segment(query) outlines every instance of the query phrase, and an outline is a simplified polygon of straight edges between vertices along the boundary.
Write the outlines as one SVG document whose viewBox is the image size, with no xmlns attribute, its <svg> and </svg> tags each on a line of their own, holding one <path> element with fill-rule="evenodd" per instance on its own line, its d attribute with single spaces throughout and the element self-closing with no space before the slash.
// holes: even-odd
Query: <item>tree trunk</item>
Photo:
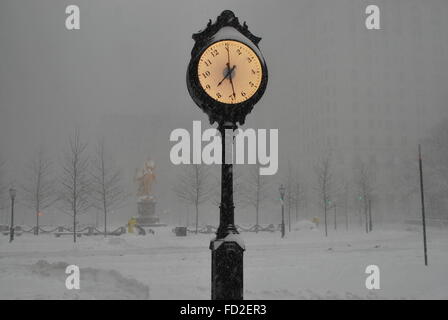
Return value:
<svg viewBox="0 0 448 320">
<path fill-rule="evenodd" d="M 256 210 L 256 224 L 255 228 L 257 234 L 258 233 L 259 225 L 259 207 L 257 203 Z"/>
<path fill-rule="evenodd" d="M 328 236 L 327 223 L 327 208 L 325 204 L 324 209 L 324 218 L 325 230 L 325 234 L 326 238 Z"/>
<path fill-rule="evenodd" d="M 74 210 L 73 221 L 73 231 L 74 243 L 76 243 L 76 209 Z"/>
<path fill-rule="evenodd" d="M 107 211 L 105 208 L 104 213 L 104 237 L 108 236 L 107 235 Z"/>
<path fill-rule="evenodd" d="M 195 232 L 197 235 L 198 231 L 198 204 L 197 202 L 195 206 L 196 210 L 196 219 Z"/>
<path fill-rule="evenodd" d="M 40 214 L 39 204 L 36 208 L 36 228 L 35 235 L 38 236 L 39 234 L 39 212 Z"/>
<path fill-rule="evenodd" d="M 334 208 L 334 230 L 337 230 L 337 218 L 336 205 Z"/>
<path fill-rule="evenodd" d="M 360 219 L 360 226 L 362 229 L 363 225 L 362 214 L 362 209 L 361 204 L 358 211 L 358 212 Z"/>
<path fill-rule="evenodd" d="M 347 206 L 345 208 L 345 217 L 346 231 L 348 231 L 349 227 L 348 213 Z"/>
<path fill-rule="evenodd" d="M 291 212 L 290 203 L 288 206 L 288 229 L 290 233 L 291 231 Z"/>
<path fill-rule="evenodd" d="M 78 159 L 76 155 L 74 160 L 73 167 L 73 231 L 74 243 L 76 243 L 76 223 L 77 203 L 77 167 Z"/>
<path fill-rule="evenodd" d="M 298 208 L 299 204 L 297 202 L 296 204 L 296 209 L 295 207 L 296 211 L 296 220 L 294 221 L 298 222 L 298 210 L 299 212 Z"/>
<path fill-rule="evenodd" d="M 95 227 L 98 228 L 99 224 L 99 210 L 96 210 L 95 223 Z"/>
<path fill-rule="evenodd" d="M 106 238 L 107 234 L 107 207 L 108 209 L 107 202 L 105 182 L 105 177 L 106 173 L 105 173 L 104 154 L 104 149 L 102 149 L 101 152 L 101 159 L 102 179 L 102 187 L 103 199 L 104 219 L 104 235 Z"/>
<path fill-rule="evenodd" d="M 369 225 L 368 212 L 367 208 L 364 209 L 365 213 L 365 225 L 366 233 L 370 232 L 369 231 Z"/>
<path fill-rule="evenodd" d="M 39 220 L 40 204 L 40 200 L 39 193 L 40 189 L 41 173 L 42 173 L 41 168 L 41 159 L 39 159 L 39 170 L 37 180 L 37 185 L 35 197 L 36 203 L 36 228 L 35 235 L 37 236 L 39 233 Z"/>
</svg>

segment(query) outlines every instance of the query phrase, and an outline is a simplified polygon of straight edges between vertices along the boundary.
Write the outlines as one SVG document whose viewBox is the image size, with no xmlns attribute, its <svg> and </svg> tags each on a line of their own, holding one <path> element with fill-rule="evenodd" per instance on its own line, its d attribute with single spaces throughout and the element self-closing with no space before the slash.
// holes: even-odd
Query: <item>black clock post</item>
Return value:
<svg viewBox="0 0 448 320">
<path fill-rule="evenodd" d="M 208 115 L 211 124 L 217 121 L 222 143 L 221 201 L 220 208 L 220 221 L 216 236 L 210 243 L 210 248 L 212 252 L 211 289 L 211 296 L 213 300 L 243 300 L 243 253 L 245 249 L 244 244 L 237 231 L 234 221 L 233 180 L 233 169 L 232 162 L 226 163 L 226 152 L 232 152 L 225 149 L 230 147 L 226 142 L 226 135 L 233 137 L 233 132 L 237 127 L 237 123 L 244 124 L 246 116 L 252 111 L 253 107 L 262 96 L 266 88 L 268 77 L 266 63 L 257 44 L 261 39 L 250 32 L 246 23 L 240 24 L 238 19 L 232 11 L 226 10 L 219 15 L 214 23 L 210 20 L 204 30 L 192 35 L 195 42 L 187 72 L 187 87 L 190 95 L 196 104 Z M 220 102 L 208 95 L 201 86 L 198 75 L 198 64 L 202 53 L 215 43 L 224 40 L 230 40 L 237 41 L 249 47 L 255 54 L 260 62 L 262 70 L 261 82 L 256 92 L 250 97 L 240 103 L 228 104 Z M 224 76 L 231 78 L 231 74 L 223 69 Z"/>
</svg>

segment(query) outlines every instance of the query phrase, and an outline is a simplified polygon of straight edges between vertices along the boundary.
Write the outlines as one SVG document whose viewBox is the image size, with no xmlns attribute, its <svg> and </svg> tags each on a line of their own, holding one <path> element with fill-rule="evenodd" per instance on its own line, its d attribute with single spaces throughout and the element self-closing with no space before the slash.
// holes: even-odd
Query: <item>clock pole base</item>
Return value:
<svg viewBox="0 0 448 320">
<path fill-rule="evenodd" d="M 215 239 L 210 242 L 210 248 L 212 252 L 212 273 L 211 296 L 212 300 L 243 300 L 243 253 L 245 249 L 242 239 L 236 234 L 228 234 L 224 239 Z"/>
</svg>

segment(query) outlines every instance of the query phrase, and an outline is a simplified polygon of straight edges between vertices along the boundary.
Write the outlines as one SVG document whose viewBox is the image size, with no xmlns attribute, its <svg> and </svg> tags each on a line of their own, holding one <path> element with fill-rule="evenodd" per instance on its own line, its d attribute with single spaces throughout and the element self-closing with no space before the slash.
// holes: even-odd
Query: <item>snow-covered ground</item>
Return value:
<svg viewBox="0 0 448 320">
<path fill-rule="evenodd" d="M 323 237 L 322 230 L 298 230 L 287 234 L 286 239 L 281 239 L 279 232 L 241 233 L 246 245 L 244 260 L 244 277 L 245 299 L 425 299 L 429 298 L 448 299 L 448 230 L 428 229 L 429 267 L 424 267 L 421 234 L 419 229 L 391 228 L 366 234 L 357 227 L 358 231 L 331 230 L 328 238 Z M 8 243 L 7 236 L 0 236 L 0 299 L 206 299 L 210 299 L 210 252 L 208 248 L 212 235 L 202 234 L 176 238 L 169 227 L 156 229 L 156 235 L 140 236 L 129 234 L 118 237 L 82 236 L 74 246 L 71 237 L 56 238 L 52 235 L 41 235 L 36 237 L 27 233 L 17 238 L 13 243 Z M 81 279 L 81 290 L 67 290 L 65 286 L 65 266 L 74 264 L 80 267 Z M 365 288 L 366 267 L 373 264 L 380 268 L 380 290 L 369 290 Z"/>
</svg>

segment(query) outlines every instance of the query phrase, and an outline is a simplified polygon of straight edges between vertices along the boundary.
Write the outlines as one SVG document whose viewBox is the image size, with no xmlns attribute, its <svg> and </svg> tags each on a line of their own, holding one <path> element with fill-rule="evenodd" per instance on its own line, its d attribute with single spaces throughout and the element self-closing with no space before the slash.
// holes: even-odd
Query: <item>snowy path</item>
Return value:
<svg viewBox="0 0 448 320">
<path fill-rule="evenodd" d="M 448 268 L 448 232 L 440 230 L 430 230 L 429 243 L 429 268 L 423 265 L 421 237 L 417 231 L 376 231 L 370 234 L 340 231 L 324 238 L 320 230 L 289 233 L 283 241 L 277 233 L 242 233 L 246 246 L 245 261 L 245 299 L 364 299 L 387 298 L 397 299 L 432 298 L 448 298 L 448 278 L 445 273 Z M 190 235 L 186 238 L 177 238 L 171 233 L 170 228 L 158 229 L 156 235 L 141 236 L 125 235 L 117 238 L 81 237 L 75 246 L 68 238 L 57 239 L 48 235 L 38 236 L 24 235 L 11 244 L 7 243 L 5 236 L 0 238 L 0 299 L 33 298 L 87 299 L 104 298 L 143 299 L 148 298 L 155 299 L 210 299 L 210 254 L 208 246 L 211 235 Z M 65 289 L 65 268 L 57 267 L 66 264 L 77 264 L 81 269 L 81 291 L 69 291 Z M 381 273 L 381 289 L 372 291 L 365 289 L 365 268 L 371 264 L 379 265 Z M 52 270 L 47 276 L 32 271 L 41 263 Z"/>
</svg>

